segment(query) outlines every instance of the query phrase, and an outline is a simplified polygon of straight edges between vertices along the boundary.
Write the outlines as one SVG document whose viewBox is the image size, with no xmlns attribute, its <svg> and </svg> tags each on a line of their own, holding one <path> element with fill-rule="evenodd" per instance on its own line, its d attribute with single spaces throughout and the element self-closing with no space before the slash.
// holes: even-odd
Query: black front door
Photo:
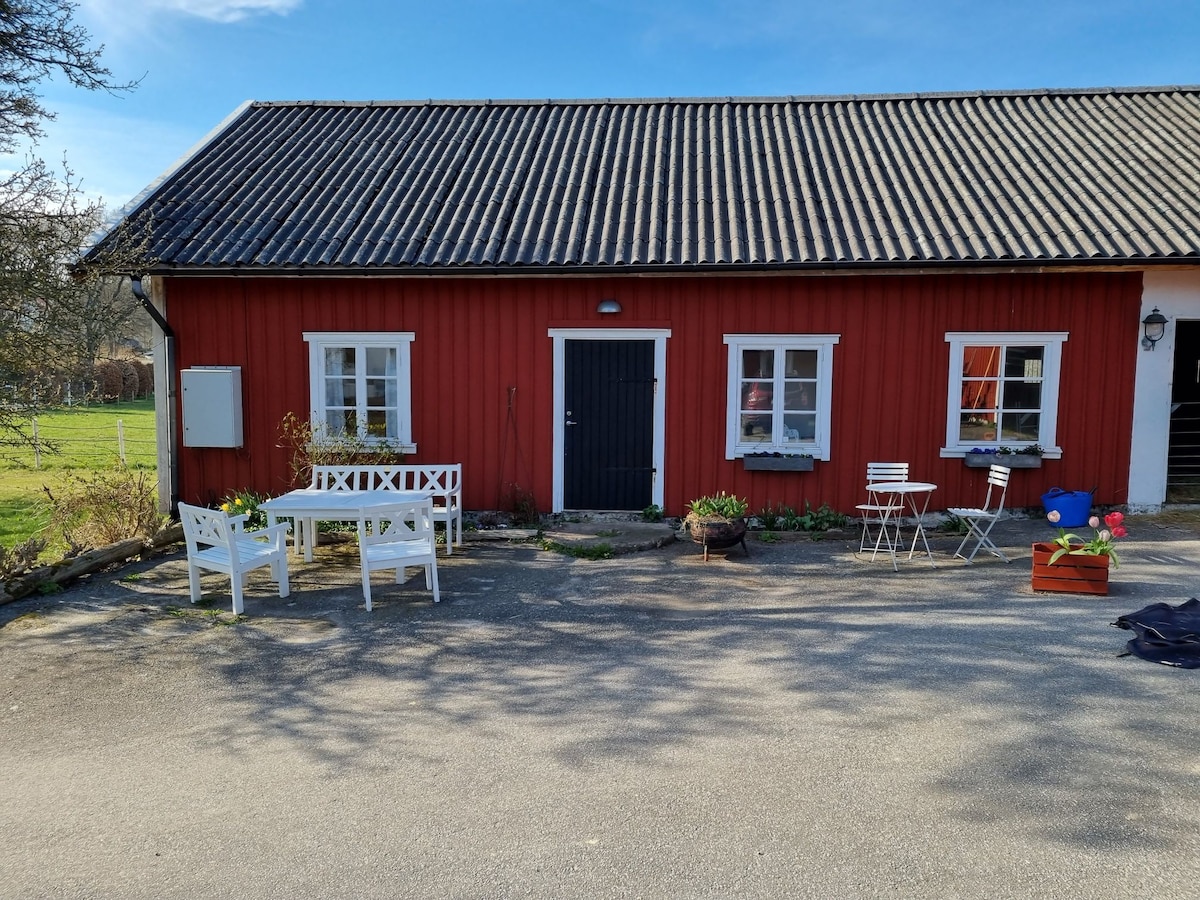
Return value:
<svg viewBox="0 0 1200 900">
<path fill-rule="evenodd" d="M 653 467 L 654 371 L 654 340 L 566 340 L 564 346 L 564 391 L 566 415 L 564 449 L 564 506 L 568 509 L 609 510 L 642 510 L 652 502 Z"/>
<path fill-rule="evenodd" d="M 1176 321 L 1175 326 L 1175 351 L 1172 386 L 1167 481 L 1167 502 L 1194 502 L 1200 498 L 1200 321 Z"/>
</svg>

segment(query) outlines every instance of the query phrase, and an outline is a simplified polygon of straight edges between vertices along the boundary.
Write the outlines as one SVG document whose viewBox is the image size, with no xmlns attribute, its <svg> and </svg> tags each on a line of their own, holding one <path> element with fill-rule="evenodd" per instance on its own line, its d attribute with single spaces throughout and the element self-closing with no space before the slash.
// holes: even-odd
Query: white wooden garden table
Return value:
<svg viewBox="0 0 1200 900">
<path fill-rule="evenodd" d="M 426 491 L 401 492 L 384 490 L 328 490 L 304 487 L 263 502 L 259 506 L 267 513 L 269 525 L 274 525 L 280 517 L 294 519 L 293 544 L 296 554 L 303 553 L 305 561 L 312 562 L 312 550 L 316 543 L 316 524 L 320 521 L 355 522 L 373 509 L 409 502 L 428 500 L 431 495 Z"/>
</svg>

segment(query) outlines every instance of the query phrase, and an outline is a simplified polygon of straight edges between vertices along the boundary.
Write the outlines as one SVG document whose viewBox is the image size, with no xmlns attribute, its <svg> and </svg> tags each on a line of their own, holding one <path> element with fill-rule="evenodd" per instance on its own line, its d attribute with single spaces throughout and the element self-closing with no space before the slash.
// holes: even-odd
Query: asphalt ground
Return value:
<svg viewBox="0 0 1200 900">
<path fill-rule="evenodd" d="M 1129 635 L 1109 623 L 1155 600 L 1177 603 L 1199 593 L 1200 543 L 1191 531 L 1135 522 L 1107 598 L 1033 593 L 1029 543 L 1048 535 L 1043 522 L 1003 522 L 996 532 L 1015 560 L 951 561 L 955 539 L 933 537 L 936 563 L 856 560 L 854 535 L 750 545 L 704 562 L 696 545 L 682 542 L 606 560 L 574 559 L 527 544 L 473 543 L 439 564 L 443 602 L 434 607 L 418 575 L 399 588 L 376 576 L 373 613 L 364 611 L 353 546 L 320 547 L 315 563 L 292 565 L 293 595 L 281 602 L 261 572 L 252 576 L 244 618 L 231 615 L 227 581 L 205 575 L 213 602 L 191 607 L 182 553 L 90 578 L 59 594 L 0 606 L 0 896 L 8 898 L 341 897 L 1133 898 L 1197 896 L 1200 872 L 1200 670 L 1179 670 L 1120 655 Z M 619 545 L 629 535 L 578 535 Z"/>
</svg>

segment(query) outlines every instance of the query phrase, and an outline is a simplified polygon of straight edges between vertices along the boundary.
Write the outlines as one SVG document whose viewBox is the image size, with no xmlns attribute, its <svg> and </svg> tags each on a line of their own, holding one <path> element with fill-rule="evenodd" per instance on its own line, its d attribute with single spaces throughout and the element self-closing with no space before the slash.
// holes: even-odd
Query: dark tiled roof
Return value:
<svg viewBox="0 0 1200 900">
<path fill-rule="evenodd" d="M 521 270 L 604 271 L 794 267 L 1200 262 L 1200 87 L 811 98 L 384 103 L 280 102 L 247 104 L 140 200 L 139 213 L 153 212 L 151 247 L 157 271 L 436 270 L 446 272 Z"/>
</svg>

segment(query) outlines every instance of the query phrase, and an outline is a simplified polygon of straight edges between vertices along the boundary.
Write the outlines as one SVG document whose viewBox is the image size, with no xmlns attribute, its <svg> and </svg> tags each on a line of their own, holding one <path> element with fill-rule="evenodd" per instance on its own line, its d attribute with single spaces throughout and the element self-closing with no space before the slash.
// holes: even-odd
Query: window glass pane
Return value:
<svg viewBox="0 0 1200 900">
<path fill-rule="evenodd" d="M 963 353 L 963 377 L 968 378 L 995 377 L 999 375 L 1001 348 L 997 346 L 966 346 Z"/>
<path fill-rule="evenodd" d="M 354 406 L 356 402 L 356 381 L 351 378 L 326 378 L 325 383 L 325 406 L 330 407 Z"/>
<path fill-rule="evenodd" d="M 393 379 L 377 378 L 367 378 L 365 382 L 366 403 L 367 407 L 383 407 L 389 405 L 387 401 L 388 393 L 388 383 L 394 381 Z"/>
<path fill-rule="evenodd" d="M 959 440 L 963 443 L 986 442 L 994 442 L 997 438 L 996 414 L 992 413 L 969 413 L 960 415 Z"/>
<path fill-rule="evenodd" d="M 998 385 L 997 381 L 967 380 L 962 383 L 961 402 L 961 409 L 968 410 L 995 410 L 997 406 Z"/>
<path fill-rule="evenodd" d="M 766 381 L 751 381 L 743 383 L 741 391 L 741 406 L 743 410 L 771 410 L 772 406 L 773 388 L 772 382 Z"/>
<path fill-rule="evenodd" d="M 1011 346 L 1006 348 L 1004 374 L 1006 378 L 1041 378 L 1044 348 L 1040 346 L 1020 347 Z"/>
<path fill-rule="evenodd" d="M 1005 381 L 1003 394 L 1005 410 L 1040 410 L 1041 402 L 1042 386 L 1040 382 L 1012 381 Z"/>
<path fill-rule="evenodd" d="M 325 375 L 351 375 L 355 373 L 355 348 L 325 348 Z"/>
<path fill-rule="evenodd" d="M 772 440 L 773 420 L 771 415 L 743 415 L 741 417 L 741 440 L 749 442 L 768 442 Z"/>
<path fill-rule="evenodd" d="M 816 439 L 816 414 L 805 414 L 791 413 L 784 416 L 784 443 L 795 443 L 810 442 Z"/>
<path fill-rule="evenodd" d="M 340 437 L 348 434 L 352 435 L 356 433 L 356 416 L 354 410 L 327 410 L 325 418 L 326 429 L 330 437 Z"/>
<path fill-rule="evenodd" d="M 1035 443 L 1039 440 L 1040 418 L 1040 413 L 1004 413 L 1001 420 L 1002 424 L 1001 440 L 1011 442 L 1026 442 Z"/>
<path fill-rule="evenodd" d="M 397 417 L 393 411 L 380 409 L 372 409 L 367 411 L 367 432 L 370 437 L 392 439 L 396 439 L 398 433 L 397 426 Z"/>
<path fill-rule="evenodd" d="M 742 354 L 742 378 L 746 379 L 767 377 L 772 379 L 774 372 L 774 350 L 744 350 Z"/>
<path fill-rule="evenodd" d="M 367 347 L 365 351 L 365 373 L 369 376 L 394 376 L 396 372 L 396 359 L 397 353 L 395 348 L 377 347 Z"/>
<path fill-rule="evenodd" d="M 786 381 L 785 386 L 785 411 L 810 411 L 816 409 L 816 382 L 800 381 Z"/>
<path fill-rule="evenodd" d="M 817 377 L 817 350 L 787 350 L 785 361 L 785 376 L 812 379 Z"/>
</svg>

